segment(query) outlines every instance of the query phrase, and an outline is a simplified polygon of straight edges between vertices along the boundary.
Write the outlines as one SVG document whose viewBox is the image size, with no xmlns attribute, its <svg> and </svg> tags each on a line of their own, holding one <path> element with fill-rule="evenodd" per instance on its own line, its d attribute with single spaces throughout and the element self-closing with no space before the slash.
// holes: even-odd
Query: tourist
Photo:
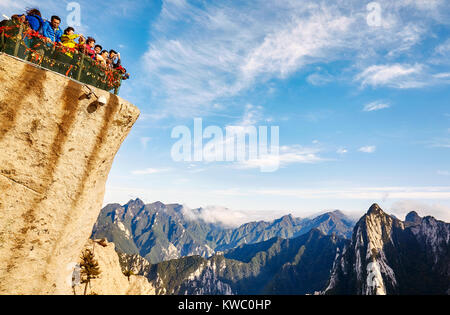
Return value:
<svg viewBox="0 0 450 315">
<path fill-rule="evenodd" d="M 107 50 L 103 50 L 100 54 L 97 54 L 96 60 L 100 62 L 102 66 L 106 68 L 108 66 L 107 62 L 108 58 L 108 52 Z"/>
<path fill-rule="evenodd" d="M 0 27 L 2 27 L 9 26 L 11 21 L 12 21 L 16 24 L 20 24 L 22 23 L 28 26 L 28 22 L 27 22 L 25 14 L 21 14 L 23 15 L 15 15 L 11 16 L 11 19 L 7 19 L 0 21 Z"/>
<path fill-rule="evenodd" d="M 51 21 L 45 21 L 43 26 L 42 31 L 43 36 L 47 38 L 50 42 L 56 43 L 60 43 L 61 41 L 61 37 L 63 33 L 59 26 L 60 26 L 61 20 L 58 16 L 52 16 Z"/>
<path fill-rule="evenodd" d="M 26 12 L 26 14 L 25 19 L 31 29 L 37 32 L 38 32 L 42 29 L 44 22 L 41 16 L 41 14 L 39 10 L 37 9 L 31 9 Z"/>
<path fill-rule="evenodd" d="M 87 41 L 86 39 L 86 44 L 82 46 L 83 52 L 87 55 L 92 58 L 95 58 L 96 54 L 95 47 L 96 46 L 95 44 L 96 42 L 94 38 L 90 37 L 88 37 Z M 101 48 L 100 51 L 101 53 Z"/>
<path fill-rule="evenodd" d="M 11 18 L 11 20 L 16 21 L 19 23 L 23 23 L 27 25 L 28 27 L 29 25 L 29 24 L 26 18 L 25 14 L 21 14 L 23 15 L 13 15 Z"/>
<path fill-rule="evenodd" d="M 126 72 L 128 71 L 121 65 L 120 65 L 115 69 L 120 72 L 122 76 L 121 77 L 122 80 L 128 80 L 130 78 L 130 74 Z"/>
<path fill-rule="evenodd" d="M 118 53 L 114 50 L 110 50 L 107 62 L 109 67 L 113 69 L 115 69 L 121 65 L 121 60 L 120 53 Z"/>
<path fill-rule="evenodd" d="M 100 45 L 96 45 L 94 49 L 94 50 L 96 54 L 96 55 L 95 57 L 100 54 L 101 54 L 101 53 L 103 49 L 104 48 Z"/>
<path fill-rule="evenodd" d="M 80 45 L 82 46 L 83 45 L 85 40 L 84 39 L 83 35 L 79 35 L 74 33 L 75 31 L 73 27 L 69 27 L 65 29 L 64 33 L 61 37 L 61 41 L 62 45 L 70 49 L 73 50 Z M 68 52 L 65 54 L 72 58 L 73 56 L 72 52 Z M 77 39 L 79 39 L 78 45 L 75 41 Z"/>
</svg>

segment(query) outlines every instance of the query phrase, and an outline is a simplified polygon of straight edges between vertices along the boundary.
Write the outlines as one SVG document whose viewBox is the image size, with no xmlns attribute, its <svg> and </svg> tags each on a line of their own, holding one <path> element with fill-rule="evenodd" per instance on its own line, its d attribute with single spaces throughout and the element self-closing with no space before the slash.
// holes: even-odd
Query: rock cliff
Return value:
<svg viewBox="0 0 450 315">
<path fill-rule="evenodd" d="M 356 225 L 351 242 L 335 260 L 328 287 L 325 291 L 326 294 L 373 295 L 441 295 L 450 293 L 450 224 L 431 217 L 420 218 L 417 213 L 413 212 L 408 215 L 404 222 L 387 214 L 375 203 Z"/>
<path fill-rule="evenodd" d="M 72 290 L 67 280 L 72 272 L 70 265 L 78 261 L 80 253 L 89 237 L 102 205 L 106 180 L 115 155 L 139 116 L 139 110 L 131 104 L 120 98 L 107 92 L 90 87 L 96 96 L 105 98 L 107 103 L 102 106 L 95 96 L 88 98 L 89 88 L 58 74 L 44 70 L 0 53 L 0 250 L 0 294 L 71 294 Z"/>
<path fill-rule="evenodd" d="M 110 295 L 155 295 L 155 288 L 145 277 L 137 275 L 131 275 L 129 279 L 123 274 L 119 260 L 119 257 L 116 252 L 114 243 L 110 243 L 106 242 L 89 240 L 85 245 L 84 249 L 88 249 L 92 251 L 100 269 L 100 274 L 97 279 L 93 279 L 88 287 L 87 294 Z M 84 295 L 84 283 L 79 286 L 75 286 L 75 291 L 76 295 Z"/>
</svg>

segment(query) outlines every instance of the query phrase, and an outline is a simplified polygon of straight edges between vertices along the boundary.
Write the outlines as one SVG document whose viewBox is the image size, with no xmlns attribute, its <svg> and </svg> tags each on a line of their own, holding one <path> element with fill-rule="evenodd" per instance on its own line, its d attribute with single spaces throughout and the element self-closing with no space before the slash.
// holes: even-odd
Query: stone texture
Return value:
<svg viewBox="0 0 450 315">
<path fill-rule="evenodd" d="M 61 75 L 38 68 L 0 53 L 0 258 L 0 294 L 72 294 L 71 289 L 66 280 L 71 272 L 68 266 L 76 261 L 86 241 L 89 237 L 102 205 L 106 180 L 115 155 L 139 116 L 139 110 L 131 104 L 112 94 L 91 87 L 97 96 L 106 96 L 107 104 L 100 107 L 94 99 L 86 99 L 86 87 Z"/>
<path fill-rule="evenodd" d="M 154 295 L 155 291 L 154 287 L 144 276 L 131 276 L 129 281 L 124 275 L 120 266 L 118 254 L 116 253 L 114 243 L 105 243 L 89 240 L 83 249 L 89 249 L 94 252 L 94 257 L 97 261 L 101 272 L 99 278 L 91 280 L 91 283 L 88 287 L 87 294 L 95 293 L 99 295 Z M 78 296 L 84 294 L 84 284 L 75 287 L 75 292 Z"/>
</svg>

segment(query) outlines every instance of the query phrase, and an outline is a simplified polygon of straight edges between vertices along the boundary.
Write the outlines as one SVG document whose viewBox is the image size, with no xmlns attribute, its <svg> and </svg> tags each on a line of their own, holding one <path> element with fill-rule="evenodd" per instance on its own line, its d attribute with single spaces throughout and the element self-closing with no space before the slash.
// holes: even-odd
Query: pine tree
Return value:
<svg viewBox="0 0 450 315">
<path fill-rule="evenodd" d="M 82 253 L 81 258 L 80 268 L 81 278 L 81 284 L 85 284 L 84 295 L 86 295 L 88 286 L 89 285 L 91 280 L 94 279 L 98 278 L 101 272 L 97 261 L 94 256 L 93 251 L 89 250 L 91 249 L 87 249 Z"/>
<path fill-rule="evenodd" d="M 123 270 L 123 274 L 128 278 L 128 281 L 130 281 L 130 277 L 133 275 L 135 275 L 135 274 L 131 268 L 127 268 L 124 272 Z"/>
</svg>

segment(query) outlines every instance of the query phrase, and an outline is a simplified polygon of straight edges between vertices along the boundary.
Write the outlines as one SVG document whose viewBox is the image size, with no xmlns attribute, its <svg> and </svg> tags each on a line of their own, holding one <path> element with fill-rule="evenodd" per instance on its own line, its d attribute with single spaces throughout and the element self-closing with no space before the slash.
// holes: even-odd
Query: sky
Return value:
<svg viewBox="0 0 450 315">
<path fill-rule="evenodd" d="M 450 222 L 450 2 L 446 0 L 405 0 L 387 1 L 341 0 L 329 1 L 311 0 L 195 1 L 179 0 L 125 1 L 77 1 L 81 9 L 81 24 L 75 31 L 95 38 L 105 48 L 118 50 L 131 77 L 121 88 L 120 95 L 140 108 L 141 116 L 117 155 L 107 183 L 105 203 L 123 203 L 138 197 L 147 202 L 179 203 L 191 208 L 204 207 L 213 219 L 239 223 L 255 219 L 269 219 L 289 213 L 301 217 L 338 208 L 349 215 L 360 216 L 375 202 L 388 212 L 403 218 L 411 210 Z M 261 161 L 233 162 L 176 162 L 170 153 L 177 140 L 171 137 L 176 126 L 185 126 L 194 133 L 194 118 L 201 118 L 204 126 L 216 126 L 225 131 L 228 126 L 277 126 L 279 130 L 279 169 L 274 172 L 260 172 Z M 38 7 L 46 18 L 56 14 L 63 18 L 63 27 L 67 27 L 68 1 L 34 0 L 17 1 L 0 0 L 0 14 L 20 13 L 27 7 Z"/>
</svg>

